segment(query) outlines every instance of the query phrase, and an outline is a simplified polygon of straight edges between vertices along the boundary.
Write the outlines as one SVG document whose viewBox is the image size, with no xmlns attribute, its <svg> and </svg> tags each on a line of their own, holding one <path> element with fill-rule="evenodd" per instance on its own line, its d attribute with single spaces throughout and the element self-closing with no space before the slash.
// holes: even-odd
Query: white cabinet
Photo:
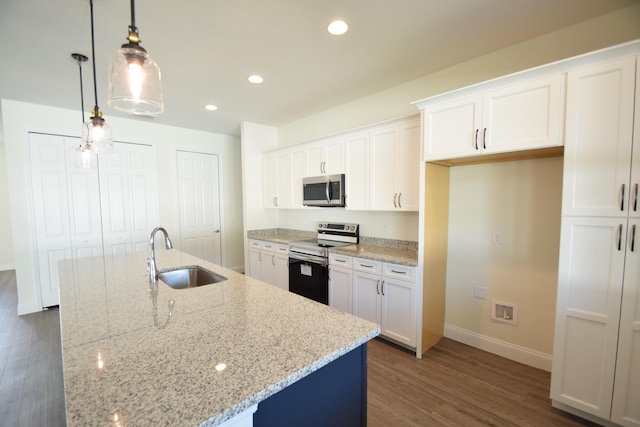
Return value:
<svg viewBox="0 0 640 427">
<path fill-rule="evenodd" d="M 269 154 L 264 156 L 262 161 L 263 185 L 263 206 L 266 208 L 274 208 L 278 206 L 278 182 L 279 178 L 278 173 L 278 156 L 275 154 Z"/>
<path fill-rule="evenodd" d="M 372 130 L 370 135 L 369 150 L 370 154 L 369 169 L 370 196 L 369 210 L 390 210 L 417 211 L 419 203 L 419 172 L 420 164 L 419 155 L 420 133 L 420 122 L 416 120 L 410 120 Z"/>
<path fill-rule="evenodd" d="M 635 190 L 640 182 L 640 111 L 640 89 L 634 90 L 636 75 L 636 58 L 626 58 L 571 71 L 568 75 L 567 118 L 562 222 L 555 335 L 551 384 L 551 396 L 554 401 L 573 409 L 624 425 L 640 425 L 640 271 L 638 239 L 640 220 Z M 634 124 L 634 91 L 636 115 Z"/>
<path fill-rule="evenodd" d="M 306 146 L 306 177 L 323 175 L 338 174 L 344 173 L 344 141 L 343 137 L 339 136 L 321 140 L 313 143 Z"/>
<path fill-rule="evenodd" d="M 335 254 L 330 254 L 329 259 L 329 306 L 333 307 L 348 313 L 352 313 L 352 257 Z"/>
<path fill-rule="evenodd" d="M 346 198 L 345 203 L 345 208 L 353 210 L 367 210 L 369 207 L 369 184 L 370 180 L 369 175 L 369 132 L 362 132 L 348 135 L 345 140 L 345 178 L 346 182 L 345 189 Z"/>
<path fill-rule="evenodd" d="M 484 93 L 470 95 L 446 102 L 428 106 L 423 110 L 424 132 L 424 161 L 432 161 L 489 154 L 559 146 L 563 144 L 564 76 L 560 74 L 513 85 Z"/>
<path fill-rule="evenodd" d="M 250 276 L 286 290 L 288 290 L 288 245 L 277 244 L 251 239 L 253 240 L 249 240 L 250 248 Z"/>
<path fill-rule="evenodd" d="M 353 258 L 353 314 L 381 325 L 381 335 L 407 346 L 415 348 L 417 340 L 416 331 L 416 268 L 412 267 L 358 258 Z"/>
</svg>

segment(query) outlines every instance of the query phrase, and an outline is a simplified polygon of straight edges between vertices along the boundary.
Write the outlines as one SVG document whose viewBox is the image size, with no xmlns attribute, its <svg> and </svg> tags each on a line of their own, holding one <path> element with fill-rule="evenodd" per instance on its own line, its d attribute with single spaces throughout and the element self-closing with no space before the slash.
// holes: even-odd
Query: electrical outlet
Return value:
<svg viewBox="0 0 640 427">
<path fill-rule="evenodd" d="M 474 286 L 474 297 L 480 299 L 486 300 L 487 298 L 487 294 L 488 288 L 479 286 Z"/>
</svg>

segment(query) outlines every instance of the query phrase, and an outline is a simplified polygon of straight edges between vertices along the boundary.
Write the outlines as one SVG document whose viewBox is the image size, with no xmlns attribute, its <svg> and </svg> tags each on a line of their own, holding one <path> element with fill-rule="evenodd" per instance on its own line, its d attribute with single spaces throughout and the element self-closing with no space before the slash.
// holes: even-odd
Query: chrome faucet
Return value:
<svg viewBox="0 0 640 427">
<path fill-rule="evenodd" d="M 166 230 L 162 227 L 155 227 L 150 234 L 149 245 L 148 270 L 149 274 L 149 281 L 154 284 L 158 278 L 156 278 L 157 272 L 155 257 L 155 252 L 154 245 L 155 235 L 158 231 L 162 231 L 164 235 L 165 239 L 165 246 L 166 250 L 174 248 Z"/>
</svg>

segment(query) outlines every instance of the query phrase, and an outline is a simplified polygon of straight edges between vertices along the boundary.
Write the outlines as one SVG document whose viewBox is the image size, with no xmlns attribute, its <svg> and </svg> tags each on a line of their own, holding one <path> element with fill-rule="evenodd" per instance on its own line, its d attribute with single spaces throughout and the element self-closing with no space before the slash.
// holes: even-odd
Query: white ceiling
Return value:
<svg viewBox="0 0 640 427">
<path fill-rule="evenodd" d="M 137 0 L 136 20 L 143 46 L 161 66 L 166 112 L 160 117 L 137 119 L 221 133 L 239 135 L 239 122 L 244 120 L 267 125 L 278 126 L 391 87 L 446 67 L 633 4 L 637 0 L 185 0 Z M 91 56 L 89 0 L 0 0 L 0 97 L 80 110 L 78 68 L 70 53 L 77 52 Z M 107 119 L 111 115 L 122 116 L 106 104 L 108 57 L 125 41 L 130 15 L 129 0 L 94 0 L 99 104 Z M 326 33 L 327 23 L 340 17 L 349 23 L 350 31 L 340 38 Z M 91 69 L 89 63 L 83 67 L 85 86 L 85 110 L 93 105 Z M 262 75 L 266 82 L 257 86 L 247 82 L 247 77 L 254 73 Z M 220 110 L 211 113 L 203 108 L 206 103 L 216 104 Z"/>
</svg>

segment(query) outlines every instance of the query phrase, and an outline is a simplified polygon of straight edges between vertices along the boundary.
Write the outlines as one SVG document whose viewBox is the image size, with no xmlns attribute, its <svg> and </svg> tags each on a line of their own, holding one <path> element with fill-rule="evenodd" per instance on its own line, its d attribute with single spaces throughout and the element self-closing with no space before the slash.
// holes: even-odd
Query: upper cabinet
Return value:
<svg viewBox="0 0 640 427">
<path fill-rule="evenodd" d="M 629 207 L 629 201 L 634 202 L 637 197 L 639 171 L 633 170 L 637 179 L 630 181 L 634 103 L 635 71 L 635 59 L 630 57 L 568 72 L 567 113 L 567 123 L 563 187 L 563 215 L 626 217 Z"/>
<path fill-rule="evenodd" d="M 301 149 L 289 149 L 267 154 L 263 158 L 263 199 L 264 207 L 269 208 L 302 208 L 302 178 L 306 171 L 305 166 L 306 152 Z"/>
<path fill-rule="evenodd" d="M 311 144 L 306 148 L 306 177 L 323 175 L 340 174 L 344 173 L 344 139 L 341 137 L 334 137 L 336 138 L 325 139 L 319 142 Z"/>
<path fill-rule="evenodd" d="M 359 210 L 418 211 L 419 200 L 420 136 L 420 120 L 415 117 L 407 119 L 400 119 L 319 140 L 263 154 L 263 186 L 264 208 L 304 208 L 302 201 L 302 180 L 305 177 L 334 174 L 345 174 L 346 209 Z"/>
<path fill-rule="evenodd" d="M 533 80 L 482 93 L 476 93 L 440 103 L 436 100 L 424 107 L 424 161 L 433 161 L 559 146 L 563 145 L 564 73 Z"/>
<path fill-rule="evenodd" d="M 417 211 L 419 202 L 419 163 L 420 124 L 419 120 L 410 120 L 372 130 L 370 136 L 370 145 L 369 149 L 370 205 L 370 210 L 392 210 Z"/>
</svg>

